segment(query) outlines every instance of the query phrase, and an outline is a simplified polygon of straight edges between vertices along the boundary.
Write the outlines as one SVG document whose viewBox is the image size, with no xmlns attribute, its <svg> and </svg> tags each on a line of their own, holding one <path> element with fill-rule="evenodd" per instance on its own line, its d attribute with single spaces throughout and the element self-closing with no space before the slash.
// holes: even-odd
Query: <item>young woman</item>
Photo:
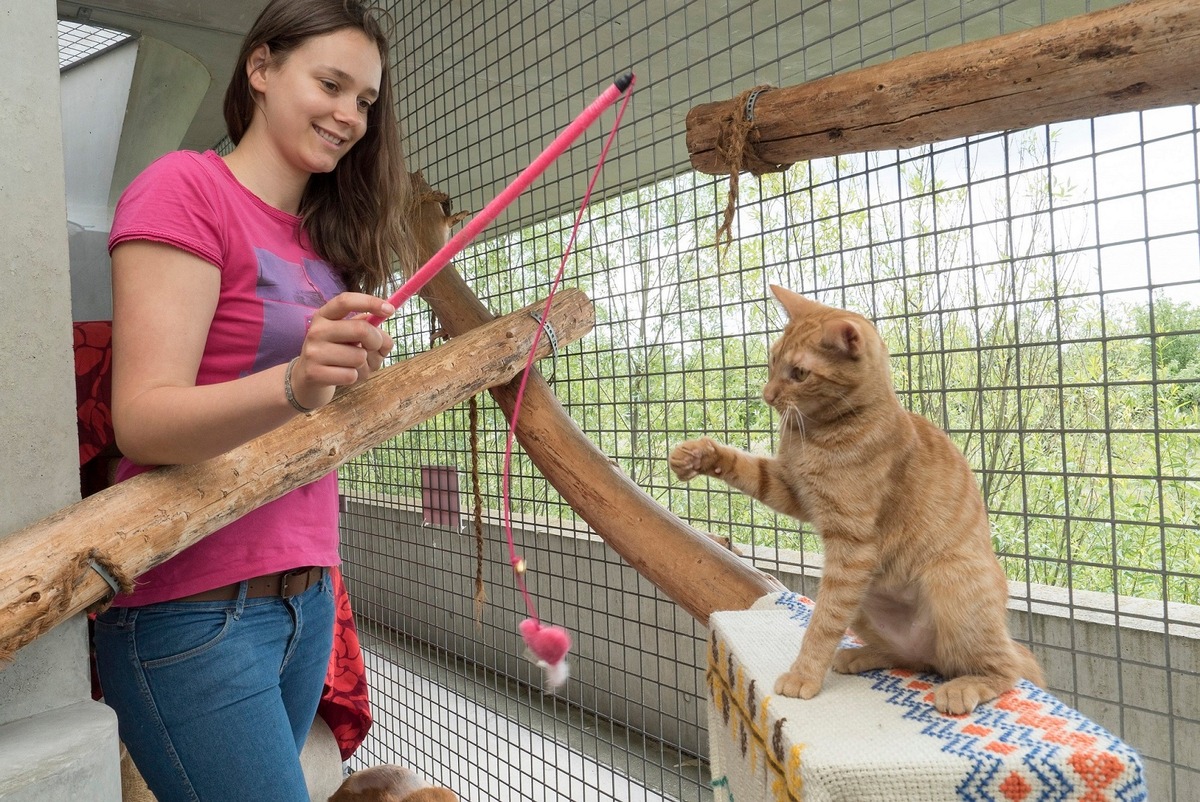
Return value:
<svg viewBox="0 0 1200 802">
<path fill-rule="evenodd" d="M 113 414 L 118 443 L 125 457 L 119 479 L 156 465 L 194 463 L 218 455 L 330 401 L 337 389 L 367 379 L 393 347 L 390 337 L 364 319 L 396 311 L 379 297 L 394 269 L 411 267 L 411 243 L 405 224 L 409 184 L 400 146 L 389 76 L 387 38 L 372 12 L 357 0 L 272 0 L 246 36 L 225 100 L 225 117 L 235 149 L 223 158 L 212 151 L 167 153 L 133 181 L 117 206 L 110 240 L 114 304 Z M 338 564 L 337 476 L 330 474 L 242 517 L 139 578 L 134 589 L 97 618 L 95 638 L 99 675 L 106 701 L 117 711 L 121 737 L 159 802 L 178 800 L 308 800 L 298 756 L 318 706 L 331 648 L 334 609 L 327 567 Z"/>
</svg>

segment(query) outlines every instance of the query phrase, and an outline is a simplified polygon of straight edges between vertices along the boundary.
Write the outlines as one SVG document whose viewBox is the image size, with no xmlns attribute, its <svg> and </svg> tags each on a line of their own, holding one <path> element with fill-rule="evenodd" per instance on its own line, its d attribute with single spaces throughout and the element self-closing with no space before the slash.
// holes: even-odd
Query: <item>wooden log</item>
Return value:
<svg viewBox="0 0 1200 802">
<path fill-rule="evenodd" d="M 154 567 L 227 523 L 301 485 L 317 479 L 378 444 L 493 385 L 509 381 L 523 369 L 538 325 L 531 313 L 543 310 L 540 302 L 411 359 L 394 364 L 310 415 L 299 417 L 257 439 L 217 457 L 195 465 L 163 467 L 110 487 L 2 539 L 0 558 L 0 663 L 61 621 L 110 595 L 110 586 L 89 564 L 90 558 L 129 578 Z M 549 318 L 560 343 L 574 341 L 594 326 L 594 309 L 582 291 L 566 290 L 556 296 Z M 551 349 L 543 336 L 537 353 L 546 357 Z"/>
<path fill-rule="evenodd" d="M 907 148 L 964 136 L 1200 101 L 1200 3 L 1171 0 L 1137 0 L 1121 5 L 1010 34 L 923 53 L 786 88 L 767 90 L 756 97 L 748 146 L 761 162 L 784 166 L 808 159 L 876 150 Z M 720 176 L 731 171 L 717 144 L 741 113 L 737 99 L 695 106 L 686 117 L 686 144 L 695 170 Z"/>
<path fill-rule="evenodd" d="M 622 558 L 703 625 L 714 611 L 746 609 L 765 594 L 786 589 L 777 579 L 759 571 L 705 533 L 692 528 L 654 500 L 617 468 L 583 433 L 559 403 L 550 387 L 535 368 L 527 383 L 516 430 L 517 439 L 536 466 L 574 510 Z M 450 337 L 466 336 L 476 327 L 488 325 L 492 316 L 452 267 L 446 267 L 421 292 Z M 418 239 L 427 257 L 446 240 L 450 220 L 441 207 L 427 202 L 418 225 Z M 518 381 L 491 387 L 491 394 L 511 422 Z"/>
</svg>

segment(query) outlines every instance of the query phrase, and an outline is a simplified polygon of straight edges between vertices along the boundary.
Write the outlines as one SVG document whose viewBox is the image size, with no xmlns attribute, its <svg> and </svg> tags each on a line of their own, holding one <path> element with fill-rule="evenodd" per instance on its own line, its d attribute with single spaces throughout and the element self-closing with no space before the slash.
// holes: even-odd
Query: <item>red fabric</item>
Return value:
<svg viewBox="0 0 1200 802">
<path fill-rule="evenodd" d="M 338 743 L 343 761 L 348 759 L 363 741 L 372 723 L 365 668 L 349 598 L 339 568 L 333 567 L 331 573 L 336 606 L 333 649 L 318 713 L 330 727 Z"/>
<path fill-rule="evenodd" d="M 336 607 L 333 648 L 318 712 L 332 730 L 344 761 L 363 743 L 372 722 L 365 668 L 349 599 L 339 569 L 334 567 L 331 572 Z M 74 323 L 74 341 L 80 466 L 84 466 L 96 456 L 115 445 L 109 401 L 111 397 L 111 321 L 87 321 Z M 93 699 L 99 699 L 102 694 L 92 657 L 91 664 Z"/>
<path fill-rule="evenodd" d="M 110 406 L 111 390 L 111 321 L 85 321 L 73 323 L 77 408 L 77 420 L 79 440 L 79 465 L 84 465 L 99 454 L 115 444 Z"/>
</svg>

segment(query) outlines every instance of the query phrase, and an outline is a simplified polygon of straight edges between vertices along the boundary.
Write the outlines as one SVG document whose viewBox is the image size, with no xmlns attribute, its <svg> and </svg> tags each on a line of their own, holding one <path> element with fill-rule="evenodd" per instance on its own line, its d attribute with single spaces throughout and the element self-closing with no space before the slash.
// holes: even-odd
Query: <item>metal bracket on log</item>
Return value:
<svg viewBox="0 0 1200 802">
<path fill-rule="evenodd" d="M 108 488 L 4 538 L 0 554 L 0 664 L 61 621 L 112 594 L 109 583 L 93 565 L 97 563 L 120 576 L 133 577 L 166 560 L 236 518 L 326 474 L 386 440 L 492 386 L 511 382 L 523 369 L 534 340 L 544 302 L 539 302 L 412 358 L 388 367 L 315 412 L 295 419 L 265 435 L 220 456 L 195 465 L 163 467 Z M 560 343 L 576 341 L 594 327 L 594 308 L 582 291 L 566 289 L 556 295 L 548 316 Z M 536 356 L 547 357 L 552 346 L 543 337 Z"/>
<path fill-rule="evenodd" d="M 971 135 L 1200 101 L 1200 4 L 1173 0 L 1136 0 L 1120 5 L 1017 32 L 952 47 L 909 55 L 884 63 L 790 87 L 775 89 L 758 97 L 753 113 L 753 156 L 768 163 L 788 165 L 808 159 L 879 150 L 908 148 Z M 741 114 L 737 99 L 697 105 L 686 116 L 686 143 L 694 170 L 713 175 L 729 174 L 730 166 L 717 149 L 723 129 Z"/>
</svg>

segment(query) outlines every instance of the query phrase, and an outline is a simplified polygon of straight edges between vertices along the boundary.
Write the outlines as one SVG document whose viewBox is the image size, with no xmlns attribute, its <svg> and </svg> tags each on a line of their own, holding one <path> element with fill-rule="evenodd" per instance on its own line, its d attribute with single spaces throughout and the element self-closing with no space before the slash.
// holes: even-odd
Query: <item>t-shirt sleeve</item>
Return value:
<svg viewBox="0 0 1200 802">
<path fill-rule="evenodd" d="M 186 151 L 178 151 L 164 155 L 151 164 L 130 183 L 118 202 L 108 243 L 110 253 L 120 243 L 137 240 L 145 240 L 172 245 L 220 267 L 224 261 L 221 216 L 213 201 L 218 197 L 211 174 L 203 163 L 201 155 Z"/>
</svg>

